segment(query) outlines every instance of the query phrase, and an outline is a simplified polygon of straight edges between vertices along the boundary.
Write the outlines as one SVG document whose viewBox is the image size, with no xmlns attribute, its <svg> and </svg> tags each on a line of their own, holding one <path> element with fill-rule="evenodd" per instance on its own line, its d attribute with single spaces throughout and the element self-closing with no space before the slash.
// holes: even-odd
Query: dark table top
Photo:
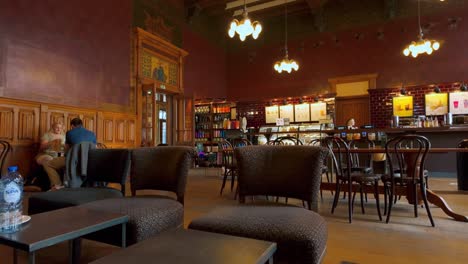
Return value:
<svg viewBox="0 0 468 264">
<path fill-rule="evenodd" d="M 128 216 L 120 214 L 97 211 L 78 207 L 70 207 L 33 215 L 30 221 L 22 225 L 19 231 L 9 234 L 0 234 L 0 244 L 4 244 L 15 248 L 30 252 L 62 242 L 67 240 L 74 239 L 99 230 L 116 225 L 124 223 L 128 221 Z"/>
<path fill-rule="evenodd" d="M 182 229 L 179 229 L 165 232 L 159 235 L 121 250 L 115 253 L 92 262 L 92 264 L 103 264 L 110 263 L 114 264 L 127 263 L 166 263 L 217 264 L 221 263 L 226 264 L 236 264 L 243 263 L 247 264 L 264 263 L 273 255 L 276 250 L 276 243 L 239 237 L 199 231 Z"/>
</svg>

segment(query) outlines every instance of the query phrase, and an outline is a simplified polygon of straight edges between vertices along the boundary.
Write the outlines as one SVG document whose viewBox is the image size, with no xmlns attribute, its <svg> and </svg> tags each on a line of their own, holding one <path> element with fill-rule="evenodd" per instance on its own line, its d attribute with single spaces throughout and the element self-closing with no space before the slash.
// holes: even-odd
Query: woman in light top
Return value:
<svg viewBox="0 0 468 264">
<path fill-rule="evenodd" d="M 59 152 L 63 151 L 65 143 L 65 135 L 63 129 L 63 124 L 55 122 L 57 123 L 53 123 L 49 131 L 44 134 L 41 139 L 41 143 L 39 153 L 36 157 L 36 162 L 40 165 L 42 165 L 49 161 L 58 156 Z"/>
<path fill-rule="evenodd" d="M 346 128 L 349 129 L 356 129 L 357 127 L 355 126 L 355 122 L 354 118 L 351 118 L 347 120 L 346 124 Z"/>
</svg>

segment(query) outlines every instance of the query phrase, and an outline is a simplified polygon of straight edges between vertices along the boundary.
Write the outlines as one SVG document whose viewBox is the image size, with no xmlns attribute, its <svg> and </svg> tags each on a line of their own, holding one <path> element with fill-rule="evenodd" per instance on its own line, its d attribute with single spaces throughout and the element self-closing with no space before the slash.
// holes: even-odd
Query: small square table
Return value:
<svg viewBox="0 0 468 264">
<path fill-rule="evenodd" d="M 180 263 L 203 264 L 237 264 L 241 263 L 256 264 L 273 263 L 273 255 L 277 248 L 276 243 L 265 241 L 233 236 L 194 230 L 180 229 L 168 231 L 161 234 L 104 257 L 93 262 L 90 264 L 114 264 L 147 263 L 157 263 L 176 264 Z"/>
<path fill-rule="evenodd" d="M 0 243 L 14 248 L 14 261 L 17 262 L 17 250 L 22 250 L 29 253 L 29 263 L 35 263 L 35 251 L 47 247 L 69 240 L 70 242 L 69 251 L 70 249 L 69 260 L 70 263 L 78 263 L 80 256 L 81 237 L 88 234 L 110 227 L 121 224 L 122 226 L 122 247 L 126 246 L 126 230 L 125 226 L 128 221 L 128 216 L 120 214 L 104 212 L 77 207 L 70 207 L 61 209 L 33 215 L 31 216 L 31 220 L 20 227 L 20 230 L 14 233 L 6 234 L 0 233 Z"/>
</svg>

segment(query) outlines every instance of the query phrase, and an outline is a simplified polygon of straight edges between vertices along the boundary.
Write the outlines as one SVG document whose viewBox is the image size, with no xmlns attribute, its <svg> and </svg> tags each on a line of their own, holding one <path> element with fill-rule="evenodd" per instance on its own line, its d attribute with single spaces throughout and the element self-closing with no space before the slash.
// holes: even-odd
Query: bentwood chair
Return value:
<svg viewBox="0 0 468 264">
<path fill-rule="evenodd" d="M 328 154 L 324 156 L 323 164 L 321 169 L 322 171 L 322 177 L 325 173 L 327 181 L 329 184 L 331 181 L 330 175 L 329 171 L 328 166 L 329 155 Z M 310 141 L 308 145 L 313 146 L 327 147 L 323 139 L 314 139 Z M 322 190 L 320 190 L 320 194 L 321 198 L 323 198 L 323 194 Z M 323 181 L 321 176 L 321 178 L 321 184 Z M 333 196 L 333 191 L 331 193 Z"/>
<path fill-rule="evenodd" d="M 299 138 L 291 136 L 282 136 L 284 137 L 280 137 L 276 138 L 273 142 L 273 145 L 303 145 L 303 143 Z"/>
<path fill-rule="evenodd" d="M 234 149 L 232 145 L 229 141 L 222 139 L 218 144 L 218 149 L 222 154 L 222 165 L 224 168 L 224 173 L 223 180 L 220 192 L 220 195 L 222 195 L 223 190 L 225 186 L 227 179 L 230 175 L 231 179 L 231 191 L 233 191 L 236 174 L 236 163 L 234 155 Z"/>
<path fill-rule="evenodd" d="M 427 172 L 425 169 L 425 163 L 428 151 L 431 147 L 430 141 L 426 137 L 419 135 L 403 135 L 392 139 L 387 142 L 385 148 L 389 166 L 389 174 L 381 178 L 384 183 L 385 193 L 385 202 L 388 206 L 386 222 L 389 222 L 393 205 L 396 201 L 396 187 L 402 187 L 406 188 L 407 196 L 414 206 L 414 216 L 418 217 L 418 205 L 419 203 L 418 194 L 421 194 L 431 225 L 435 226 L 429 206 L 427 196 Z"/>
<path fill-rule="evenodd" d="M 378 186 L 381 176 L 364 173 L 354 172 L 347 168 L 352 168 L 352 158 L 349 146 L 344 140 L 338 137 L 331 136 L 324 139 L 329 150 L 332 160 L 332 165 L 335 171 L 336 177 L 336 186 L 334 199 L 331 212 L 333 214 L 338 204 L 341 189 L 342 185 L 347 186 L 346 191 L 348 195 L 348 219 L 350 223 L 352 222 L 353 210 L 353 206 L 355 194 L 351 198 L 351 194 L 353 191 L 353 183 L 358 184 L 359 191 L 361 195 L 361 209 L 364 214 L 363 195 L 364 188 L 369 185 L 373 187 L 379 219 L 382 220 L 380 209 Z"/>
<path fill-rule="evenodd" d="M 6 141 L 0 140 L 0 175 L 3 171 L 3 167 L 5 163 L 6 158 L 11 149 L 11 146 L 8 141 Z"/>
<path fill-rule="evenodd" d="M 244 138 L 236 138 L 231 140 L 231 144 L 234 148 L 243 147 L 251 145 L 254 145 L 248 139 Z"/>
<path fill-rule="evenodd" d="M 352 172 L 371 173 L 373 172 L 372 166 L 373 160 L 373 154 L 369 152 L 370 153 L 353 153 L 351 154 L 352 160 L 352 165 L 351 170 Z M 364 138 L 364 139 L 357 140 L 353 140 L 349 142 L 350 149 L 354 149 L 365 148 L 371 149 L 375 148 L 375 143 L 372 141 L 368 139 Z"/>
</svg>

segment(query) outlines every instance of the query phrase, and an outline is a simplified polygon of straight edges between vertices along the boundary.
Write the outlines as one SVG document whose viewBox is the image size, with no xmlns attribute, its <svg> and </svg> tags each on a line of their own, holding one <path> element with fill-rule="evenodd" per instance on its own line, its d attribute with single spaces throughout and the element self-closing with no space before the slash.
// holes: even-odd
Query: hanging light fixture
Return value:
<svg viewBox="0 0 468 264">
<path fill-rule="evenodd" d="M 298 71 L 299 67 L 298 63 L 294 60 L 293 59 L 289 59 L 288 55 L 287 38 L 288 40 L 287 21 L 287 1 L 285 1 L 285 56 L 281 61 L 277 61 L 274 65 L 274 69 L 279 73 L 285 71 L 289 73 L 293 70 Z"/>
<path fill-rule="evenodd" d="M 429 55 L 430 55 L 434 52 L 432 51 L 436 51 L 440 48 L 440 44 L 437 40 L 432 40 L 424 39 L 423 31 L 422 31 L 420 19 L 420 0 L 418 0 L 418 20 L 419 32 L 418 39 L 419 40 L 411 42 L 403 51 L 403 53 L 406 57 L 410 55 L 415 58 L 420 54 L 424 54 L 425 53 Z"/>
<path fill-rule="evenodd" d="M 262 30 L 262 28 L 261 24 L 257 21 L 251 22 L 250 17 L 249 19 L 248 14 L 246 6 L 246 1 L 244 0 L 244 7 L 242 15 L 243 17 L 240 23 L 237 19 L 233 19 L 231 23 L 230 22 L 230 27 L 228 33 L 228 35 L 232 38 L 234 37 L 236 33 L 238 34 L 241 41 L 245 40 L 247 36 L 252 35 L 253 39 L 257 39 Z"/>
</svg>

